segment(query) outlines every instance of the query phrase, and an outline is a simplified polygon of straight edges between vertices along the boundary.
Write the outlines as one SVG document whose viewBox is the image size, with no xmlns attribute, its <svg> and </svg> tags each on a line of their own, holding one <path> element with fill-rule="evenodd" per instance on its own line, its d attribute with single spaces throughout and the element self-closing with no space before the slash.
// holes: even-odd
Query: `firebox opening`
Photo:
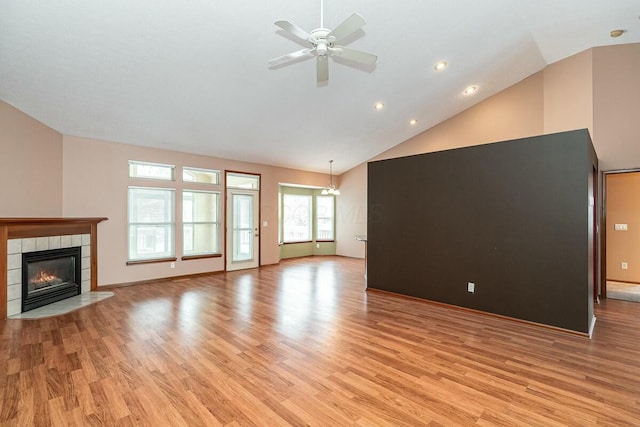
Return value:
<svg viewBox="0 0 640 427">
<path fill-rule="evenodd" d="M 27 253 L 23 254 L 23 271 L 22 285 L 23 289 L 22 300 L 22 313 L 51 303 L 81 294 L 81 247 L 67 248 Z"/>
</svg>

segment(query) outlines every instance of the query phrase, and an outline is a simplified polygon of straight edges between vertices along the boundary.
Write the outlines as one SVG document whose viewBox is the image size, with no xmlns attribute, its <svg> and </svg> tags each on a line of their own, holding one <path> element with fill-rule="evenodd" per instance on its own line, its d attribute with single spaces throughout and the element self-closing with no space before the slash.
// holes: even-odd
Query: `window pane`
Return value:
<svg viewBox="0 0 640 427">
<path fill-rule="evenodd" d="M 167 180 L 174 180 L 174 170 L 176 166 L 132 161 L 129 161 L 129 176 L 132 178 L 143 178 Z"/>
<path fill-rule="evenodd" d="M 129 261 L 171 257 L 174 256 L 174 191 L 170 189 L 158 189 L 129 187 L 129 194 L 128 212 L 129 222 Z"/>
<path fill-rule="evenodd" d="M 251 236 L 252 230 L 234 230 L 233 236 L 234 242 L 233 241 L 234 246 L 233 261 L 247 261 L 252 259 L 253 251 L 253 240 Z"/>
<path fill-rule="evenodd" d="M 312 197 L 307 195 L 301 195 L 283 194 L 283 238 L 284 242 L 290 242 L 311 241 L 311 205 Z"/>
<path fill-rule="evenodd" d="M 184 255 L 192 255 L 215 254 L 220 252 L 218 248 L 218 224 L 185 224 L 183 237 L 184 241 Z"/>
<path fill-rule="evenodd" d="M 183 254 L 188 256 L 191 255 L 201 255 L 219 253 L 219 226 L 218 222 L 219 202 L 219 193 L 213 192 L 183 191 Z"/>
<path fill-rule="evenodd" d="M 135 188 L 131 187 L 129 190 L 129 223 L 168 223 L 173 222 L 173 209 L 174 191 L 167 189 Z"/>
<path fill-rule="evenodd" d="M 188 182 L 204 183 L 213 184 L 219 184 L 220 171 L 203 169 L 184 167 L 183 170 L 183 181 Z"/>
<path fill-rule="evenodd" d="M 251 229 L 253 225 L 253 208 L 252 204 L 253 198 L 252 196 L 244 195 L 236 195 L 234 198 L 235 205 L 236 203 L 235 210 L 237 219 L 235 223 L 236 228 Z"/>
<path fill-rule="evenodd" d="M 183 221 L 188 222 L 218 222 L 218 201 L 219 193 L 207 192 L 183 191 Z"/>
<path fill-rule="evenodd" d="M 259 183 L 260 177 L 255 175 L 236 174 L 228 173 L 226 179 L 227 179 L 226 186 L 229 188 L 252 189 L 256 190 L 259 189 Z"/>
<path fill-rule="evenodd" d="M 253 259 L 253 240 L 252 236 L 254 232 L 253 227 L 253 196 L 249 195 L 233 194 L 233 201 L 234 205 L 233 209 L 234 213 L 233 224 L 233 247 L 234 251 L 232 261 L 245 261 Z"/>
<path fill-rule="evenodd" d="M 317 240 L 334 240 L 334 196 L 318 196 L 316 199 L 317 204 L 316 209 L 317 231 Z"/>
<path fill-rule="evenodd" d="M 173 246 L 173 225 L 156 225 L 152 226 L 144 225 L 130 225 L 129 230 L 129 260 L 142 260 L 171 257 L 174 255 Z"/>
</svg>

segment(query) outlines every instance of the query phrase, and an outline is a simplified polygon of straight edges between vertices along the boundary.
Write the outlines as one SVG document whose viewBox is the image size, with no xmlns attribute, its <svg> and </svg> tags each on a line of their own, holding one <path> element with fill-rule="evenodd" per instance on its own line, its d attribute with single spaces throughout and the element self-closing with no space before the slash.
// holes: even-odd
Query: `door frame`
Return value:
<svg viewBox="0 0 640 427">
<path fill-rule="evenodd" d="M 624 169 L 603 171 L 602 176 L 602 210 L 601 233 L 601 243 L 600 247 L 601 251 L 601 289 L 600 296 L 603 300 L 607 298 L 607 287 L 606 283 L 607 279 L 606 262 L 606 248 L 607 226 L 607 218 L 606 179 L 608 175 L 627 173 L 635 173 L 640 172 L 640 168 L 630 168 Z"/>
<path fill-rule="evenodd" d="M 258 177 L 258 181 L 259 185 L 257 190 L 258 196 L 257 200 L 258 206 L 258 216 L 257 220 L 258 226 L 258 239 L 257 243 L 258 247 L 258 269 L 261 265 L 261 258 L 262 234 L 260 225 L 262 224 L 261 217 L 262 212 L 261 208 L 262 186 L 262 175 L 258 173 L 234 170 L 224 170 L 224 271 L 227 272 L 227 265 L 228 257 L 232 255 L 227 252 L 227 241 L 229 218 L 227 218 L 228 198 L 227 176 L 230 174 L 238 174 Z"/>
<path fill-rule="evenodd" d="M 598 271 L 601 267 L 598 262 L 598 257 L 600 250 L 598 240 L 601 237 L 599 233 L 600 223 L 599 225 L 598 205 L 599 201 L 598 192 L 599 187 L 598 183 L 599 177 L 597 166 L 593 165 L 592 174 L 593 172 L 592 181 L 592 205 L 590 207 L 593 217 L 591 227 L 592 225 L 593 240 L 592 244 L 593 250 L 592 258 L 593 266 L 593 271 L 592 275 L 593 283 L 593 295 L 594 303 L 598 303 L 600 295 L 603 289 L 607 290 L 603 287 L 601 282 L 599 287 L 599 278 Z"/>
</svg>

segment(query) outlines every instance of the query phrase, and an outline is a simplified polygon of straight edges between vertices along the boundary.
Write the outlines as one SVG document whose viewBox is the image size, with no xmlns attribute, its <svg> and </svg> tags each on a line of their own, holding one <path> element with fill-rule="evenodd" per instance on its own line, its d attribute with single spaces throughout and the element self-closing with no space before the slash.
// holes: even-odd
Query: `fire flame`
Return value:
<svg viewBox="0 0 640 427">
<path fill-rule="evenodd" d="M 44 270 L 40 270 L 40 272 L 31 279 L 31 282 L 37 284 L 47 283 L 52 282 L 57 280 L 58 278 L 57 276 L 53 275 L 48 272 Z"/>
</svg>

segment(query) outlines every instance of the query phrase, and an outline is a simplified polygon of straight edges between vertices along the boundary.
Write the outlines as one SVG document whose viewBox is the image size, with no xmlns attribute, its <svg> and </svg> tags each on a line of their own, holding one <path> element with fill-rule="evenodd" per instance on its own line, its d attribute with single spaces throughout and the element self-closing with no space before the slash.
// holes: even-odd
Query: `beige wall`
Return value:
<svg viewBox="0 0 640 427">
<path fill-rule="evenodd" d="M 593 48 L 594 122 L 594 129 L 593 138 L 600 161 L 600 168 L 605 171 L 619 169 L 640 168 L 640 43 L 605 47 Z"/>
<path fill-rule="evenodd" d="M 608 174 L 606 178 L 607 216 L 606 242 L 607 252 L 607 280 L 631 282 L 640 283 L 640 172 L 632 173 Z M 615 224 L 627 224 L 628 230 L 615 230 Z M 628 269 L 622 269 L 622 262 L 627 262 Z"/>
<path fill-rule="evenodd" d="M 544 134 L 548 134 L 578 129 L 587 128 L 593 138 L 593 102 L 592 51 L 591 49 L 550 65 L 543 70 L 544 87 L 543 92 L 544 103 L 543 107 L 544 123 Z"/>
<path fill-rule="evenodd" d="M 337 198 L 336 211 L 336 253 L 339 255 L 360 258 L 364 258 L 364 244 L 360 241 L 355 240 L 355 235 L 367 235 L 367 164 L 362 164 L 357 167 L 352 169 L 341 175 L 340 184 L 341 195 Z"/>
<path fill-rule="evenodd" d="M 62 215 L 62 135 L 4 102 L 0 100 L 0 217 L 39 217 L 48 216 L 57 217 Z"/>
<path fill-rule="evenodd" d="M 423 132 L 395 147 L 377 156 L 373 160 L 385 159 L 475 145 L 529 136 L 540 135 L 543 131 L 543 78 L 542 73 L 537 73 L 483 101 L 455 116 Z"/>
<path fill-rule="evenodd" d="M 171 270 L 168 263 L 147 264 L 127 266 L 127 214 L 128 160 L 134 160 L 172 164 L 178 167 L 188 166 L 221 170 L 229 170 L 261 174 L 261 264 L 265 265 L 279 262 L 277 215 L 277 196 L 279 183 L 293 183 L 312 186 L 324 186 L 328 180 L 327 175 L 228 160 L 170 151 L 69 136 L 64 136 L 63 164 L 64 216 L 104 216 L 110 219 L 99 225 L 98 251 L 99 255 L 98 274 L 99 285 L 122 283 L 164 277 L 224 270 L 224 262 L 222 258 L 176 261 L 176 268 Z M 176 233 L 176 247 L 181 248 L 180 233 Z M 149 181 L 148 186 L 163 186 L 162 182 Z M 184 188 L 180 182 L 175 182 L 175 189 Z M 263 221 L 268 223 L 267 227 L 262 226 Z"/>
</svg>

